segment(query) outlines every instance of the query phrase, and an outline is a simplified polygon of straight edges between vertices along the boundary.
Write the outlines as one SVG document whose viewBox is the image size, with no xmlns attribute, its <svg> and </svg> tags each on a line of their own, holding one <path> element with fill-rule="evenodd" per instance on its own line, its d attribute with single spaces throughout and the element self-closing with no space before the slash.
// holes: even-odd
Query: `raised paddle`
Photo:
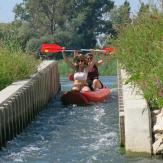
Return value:
<svg viewBox="0 0 163 163">
<path fill-rule="evenodd" d="M 92 52 L 90 51 L 99 52 L 105 52 L 103 53 L 108 54 L 109 52 L 109 54 L 114 52 L 116 50 L 112 47 L 107 47 L 109 48 L 97 49 L 81 49 L 81 51 Z"/>
<path fill-rule="evenodd" d="M 65 47 L 59 46 L 61 45 L 53 44 L 42 44 L 40 48 L 40 52 L 43 53 L 56 53 L 64 51 L 68 52 L 72 52 L 76 50 L 65 50 Z"/>
<path fill-rule="evenodd" d="M 40 52 L 43 53 L 56 53 L 64 51 L 69 52 L 73 52 L 77 50 L 66 50 L 65 47 L 63 47 L 57 44 L 45 44 L 45 43 L 41 45 Z M 106 47 L 108 48 L 100 49 L 81 49 L 76 51 L 86 51 L 88 52 L 93 51 L 100 52 L 104 52 L 105 54 L 114 52 L 115 50 L 115 49 L 111 47 Z"/>
</svg>

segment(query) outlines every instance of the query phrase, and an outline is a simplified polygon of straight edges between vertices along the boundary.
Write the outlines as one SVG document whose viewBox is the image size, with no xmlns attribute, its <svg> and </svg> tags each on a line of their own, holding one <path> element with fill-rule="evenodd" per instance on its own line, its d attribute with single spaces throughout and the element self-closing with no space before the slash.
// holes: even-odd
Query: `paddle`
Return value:
<svg viewBox="0 0 163 163">
<path fill-rule="evenodd" d="M 56 44 L 45 44 L 45 43 L 41 45 L 40 52 L 43 53 L 56 53 L 64 51 L 63 50 L 67 52 L 72 52 L 76 50 L 66 50 L 64 49 L 66 48 Z"/>
<path fill-rule="evenodd" d="M 97 49 L 81 49 L 81 51 L 92 52 L 90 51 L 99 52 L 104 52 L 104 54 L 108 54 L 109 52 L 109 54 L 115 51 L 115 49 L 111 47 L 107 47 L 109 48 Z"/>
<path fill-rule="evenodd" d="M 41 45 L 40 52 L 45 53 L 55 53 L 64 51 L 69 52 L 73 52 L 77 50 L 65 50 L 65 47 L 63 47 L 57 44 L 45 44 L 45 43 Z M 111 47 L 107 47 L 109 48 L 99 49 L 81 49 L 76 51 L 84 51 L 91 52 L 89 51 L 104 52 L 106 54 L 110 53 L 109 54 L 115 51 L 115 49 Z"/>
</svg>

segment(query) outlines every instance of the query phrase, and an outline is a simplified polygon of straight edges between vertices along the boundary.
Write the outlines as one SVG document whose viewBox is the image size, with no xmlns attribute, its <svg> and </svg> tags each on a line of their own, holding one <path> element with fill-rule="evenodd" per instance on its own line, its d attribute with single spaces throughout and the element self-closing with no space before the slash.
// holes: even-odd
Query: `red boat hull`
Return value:
<svg viewBox="0 0 163 163">
<path fill-rule="evenodd" d="M 83 92 L 73 91 L 69 91 L 67 92 L 62 95 L 61 100 L 63 103 L 63 104 L 67 105 L 71 104 L 82 105 L 87 105 L 91 103 L 101 102 L 105 100 L 109 96 L 111 92 L 110 89 L 105 87 L 105 88 L 100 89 L 96 91 Z"/>
</svg>

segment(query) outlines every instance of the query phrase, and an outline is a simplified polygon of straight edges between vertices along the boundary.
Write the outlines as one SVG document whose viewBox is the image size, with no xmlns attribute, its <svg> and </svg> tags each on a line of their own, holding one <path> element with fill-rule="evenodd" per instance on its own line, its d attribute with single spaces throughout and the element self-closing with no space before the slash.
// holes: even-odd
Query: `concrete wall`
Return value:
<svg viewBox="0 0 163 163">
<path fill-rule="evenodd" d="M 125 120 L 124 109 L 123 94 L 122 86 L 123 84 L 121 76 L 121 72 L 117 67 L 118 72 L 117 70 L 117 74 L 118 90 L 118 101 L 119 117 L 119 126 L 120 142 L 120 146 L 124 147 L 125 145 L 125 123 L 124 125 Z"/>
<path fill-rule="evenodd" d="M 5 145 L 8 140 L 10 140 L 22 131 L 35 117 L 43 108 L 43 106 L 47 104 L 50 98 L 51 99 L 60 89 L 60 83 L 59 78 L 58 67 L 57 62 L 53 61 L 43 61 L 38 68 L 38 72 L 36 74 L 32 75 L 30 79 L 25 80 L 12 83 L 12 84 L 1 91 L 0 92 L 0 147 Z"/>
<path fill-rule="evenodd" d="M 152 134 L 151 127 L 152 129 L 151 122 L 151 113 L 146 101 L 143 96 L 141 90 L 140 90 L 136 87 L 130 84 L 125 84 L 125 80 L 126 81 L 128 77 L 125 71 L 121 69 L 119 70 L 118 71 L 118 94 L 119 112 L 119 116 L 120 136 L 120 142 L 121 146 L 124 146 L 127 153 L 137 153 L 152 154 Z"/>
</svg>

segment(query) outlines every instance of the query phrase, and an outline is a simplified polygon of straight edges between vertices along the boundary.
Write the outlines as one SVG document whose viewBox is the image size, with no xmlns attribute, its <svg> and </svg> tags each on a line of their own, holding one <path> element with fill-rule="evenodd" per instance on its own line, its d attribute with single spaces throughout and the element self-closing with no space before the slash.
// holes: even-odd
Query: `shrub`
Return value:
<svg viewBox="0 0 163 163">
<path fill-rule="evenodd" d="M 27 43 L 26 47 L 26 51 L 27 53 L 35 55 L 37 58 L 39 54 L 40 44 L 41 46 L 41 41 L 40 40 L 36 38 L 34 38 L 30 39 Z"/>
<path fill-rule="evenodd" d="M 58 70 L 59 68 L 59 72 L 62 76 L 66 76 L 70 73 L 73 73 L 73 70 L 63 61 L 65 60 L 60 60 L 59 63 L 58 67 L 59 66 Z"/>
<path fill-rule="evenodd" d="M 131 76 L 128 81 L 138 85 L 143 91 L 145 97 L 149 103 L 152 108 L 159 108 L 163 107 L 163 75 L 162 71 L 163 55 L 162 56 L 163 50 L 163 32 L 162 28 L 163 24 L 163 17 L 156 13 L 148 14 L 150 13 L 142 15 L 136 18 L 132 24 L 123 29 L 121 29 L 121 33 L 118 39 L 113 43 L 117 48 L 117 58 L 124 68 L 129 72 Z"/>
<path fill-rule="evenodd" d="M 4 88 L 13 82 L 18 80 L 22 80 L 27 78 L 37 70 L 37 66 L 39 62 L 38 60 L 36 61 L 33 56 L 28 55 L 21 52 L 17 53 L 11 53 L 10 51 L 2 49 L 0 49 L 0 90 Z"/>
</svg>

